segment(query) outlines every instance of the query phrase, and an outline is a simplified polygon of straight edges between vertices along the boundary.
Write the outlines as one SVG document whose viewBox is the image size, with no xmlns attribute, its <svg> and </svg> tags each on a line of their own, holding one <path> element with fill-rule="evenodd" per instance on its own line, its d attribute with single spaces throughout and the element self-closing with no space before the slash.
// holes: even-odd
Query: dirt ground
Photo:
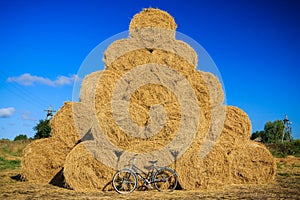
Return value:
<svg viewBox="0 0 300 200">
<path fill-rule="evenodd" d="M 191 191 L 178 190 L 170 193 L 163 193 L 155 190 L 147 191 L 135 191 L 128 195 L 120 195 L 113 191 L 104 191 L 84 193 L 62 188 L 48 184 L 40 184 L 29 182 L 23 182 L 15 180 L 14 178 L 20 172 L 19 168 L 12 170 L 5 170 L 0 172 L 0 199 L 145 199 L 223 199 L 300 199 L 300 158 L 288 157 L 289 158 L 276 159 L 277 163 L 277 174 L 275 179 L 272 183 L 265 185 L 233 185 L 222 188 L 215 188 L 207 190 Z"/>
</svg>

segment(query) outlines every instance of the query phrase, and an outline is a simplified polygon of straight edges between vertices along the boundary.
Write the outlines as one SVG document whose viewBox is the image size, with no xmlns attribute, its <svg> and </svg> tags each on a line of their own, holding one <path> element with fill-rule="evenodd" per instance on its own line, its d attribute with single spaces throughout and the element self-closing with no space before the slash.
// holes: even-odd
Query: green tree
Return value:
<svg viewBox="0 0 300 200">
<path fill-rule="evenodd" d="M 281 142 L 282 135 L 284 130 L 284 124 L 282 120 L 277 120 L 273 122 L 268 121 L 265 125 L 264 128 L 264 134 L 260 137 L 262 137 L 262 141 L 265 143 L 277 143 Z"/>
<path fill-rule="evenodd" d="M 51 127 L 49 121 L 50 123 L 50 121 L 46 119 L 47 120 L 40 120 L 38 124 L 32 129 L 36 131 L 36 132 L 34 136 L 34 139 L 46 138 L 50 137 Z"/>
<path fill-rule="evenodd" d="M 26 134 L 21 134 L 17 136 L 14 138 L 14 141 L 21 140 L 27 140 L 28 139 Z"/>
<path fill-rule="evenodd" d="M 262 137 L 262 136 L 264 133 L 264 131 L 257 131 L 253 133 L 252 134 L 250 139 L 253 140 L 259 137 L 263 138 Z"/>
</svg>

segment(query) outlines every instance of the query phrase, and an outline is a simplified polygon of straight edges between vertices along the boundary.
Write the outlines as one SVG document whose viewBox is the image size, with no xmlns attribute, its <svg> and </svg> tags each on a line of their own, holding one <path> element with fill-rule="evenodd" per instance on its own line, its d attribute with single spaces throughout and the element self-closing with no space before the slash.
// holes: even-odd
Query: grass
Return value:
<svg viewBox="0 0 300 200">
<path fill-rule="evenodd" d="M 288 156 L 289 155 L 295 156 L 296 157 L 300 157 L 300 140 L 295 140 L 291 142 L 278 143 L 274 144 L 265 144 L 266 146 L 274 157 L 279 158 L 284 158 Z"/>
<path fill-rule="evenodd" d="M 20 167 L 21 163 L 21 161 L 19 160 L 8 160 L 3 157 L 0 157 L 0 171 L 6 170 L 8 169 L 12 169 L 12 170 L 17 168 Z"/>
<path fill-rule="evenodd" d="M 288 173 L 277 173 L 278 176 L 282 176 L 289 177 L 291 175 Z"/>
<path fill-rule="evenodd" d="M 0 156 L 7 157 L 21 157 L 23 152 L 23 150 L 27 144 L 28 144 L 32 141 L 30 140 L 24 140 L 16 141 L 4 140 L 0 140 Z"/>
<path fill-rule="evenodd" d="M 21 165 L 21 159 L 23 151 L 26 145 L 30 143 L 30 140 L 18 141 L 13 141 L 7 140 L 3 139 L 5 140 L 0 140 L 0 171 L 14 170 L 15 169 L 19 168 Z"/>
</svg>

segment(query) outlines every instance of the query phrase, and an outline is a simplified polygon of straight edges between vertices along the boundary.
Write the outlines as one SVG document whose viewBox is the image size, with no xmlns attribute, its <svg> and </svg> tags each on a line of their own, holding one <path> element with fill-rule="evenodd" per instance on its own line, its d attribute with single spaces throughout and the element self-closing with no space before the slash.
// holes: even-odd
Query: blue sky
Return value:
<svg viewBox="0 0 300 200">
<path fill-rule="evenodd" d="M 174 17 L 178 25 L 178 31 L 187 35 L 203 46 L 217 65 L 222 77 L 226 91 L 227 104 L 239 107 L 247 113 L 252 121 L 253 131 L 262 130 L 266 122 L 282 119 L 286 113 L 292 122 L 293 134 L 294 138 L 300 138 L 300 68 L 300 2 L 289 0 L 278 1 L 274 0 L 220 0 L 202 1 L 150 0 L 91 1 L 87 0 L 35 1 L 1 0 L 0 6 L 0 138 L 6 138 L 13 139 L 16 135 L 25 134 L 31 138 L 34 134 L 33 128 L 40 119 L 44 119 L 46 114 L 44 110 L 51 104 L 56 111 L 62 106 L 64 101 L 72 101 L 72 89 L 77 72 L 86 56 L 101 42 L 114 35 L 127 30 L 131 18 L 143 8 L 150 7 L 159 8 L 167 11 Z"/>
</svg>

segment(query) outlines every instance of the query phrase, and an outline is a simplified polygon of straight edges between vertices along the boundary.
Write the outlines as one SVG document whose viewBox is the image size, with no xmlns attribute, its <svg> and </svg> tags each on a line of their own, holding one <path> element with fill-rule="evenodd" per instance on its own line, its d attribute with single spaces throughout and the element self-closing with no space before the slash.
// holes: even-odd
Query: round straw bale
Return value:
<svg viewBox="0 0 300 200">
<path fill-rule="evenodd" d="M 176 162 L 176 167 L 173 165 L 175 167 L 178 174 L 180 184 L 183 188 L 188 190 L 203 189 L 219 187 L 232 183 L 230 175 L 230 165 L 228 156 L 225 149 L 218 145 L 214 145 L 214 147 L 206 157 L 201 158 L 197 152 L 198 148 L 193 147 L 195 154 L 189 154 L 189 160 L 185 155 Z"/>
<path fill-rule="evenodd" d="M 229 154 L 241 143 L 245 143 L 251 140 L 250 139 L 249 133 L 251 132 L 251 123 L 249 119 L 247 114 L 245 112 L 238 108 L 233 106 L 225 106 L 225 112 L 226 116 L 223 125 L 222 133 L 221 133 L 217 142 L 218 145 L 222 146 L 223 149 L 226 150 L 226 153 Z"/>
<path fill-rule="evenodd" d="M 139 13 L 134 16 L 130 23 L 129 29 L 132 31 L 135 29 L 147 28 L 152 27 L 157 27 L 166 29 L 175 30 L 177 26 L 172 16 L 166 12 L 159 9 L 150 8 L 146 8 Z"/>
<path fill-rule="evenodd" d="M 69 102 L 65 102 L 64 104 L 53 117 L 50 122 L 51 128 L 51 135 L 52 137 L 58 139 L 56 140 L 60 140 L 67 145 L 67 147 L 71 148 L 80 140 L 80 136 L 74 120 L 74 117 L 73 106 L 78 103 Z"/>
<path fill-rule="evenodd" d="M 242 144 L 230 154 L 230 158 L 229 158 L 231 166 L 232 183 L 237 184 L 248 184 L 246 183 L 255 184 L 264 184 L 269 182 L 274 179 L 276 171 L 276 166 L 275 161 L 273 157 L 264 145 L 255 142 L 249 141 L 246 143 Z"/>
<path fill-rule="evenodd" d="M 232 180 L 230 176 L 228 176 L 231 172 L 230 161 L 225 149 L 220 145 L 216 144 L 213 149 L 203 160 L 203 167 L 205 172 L 204 177 L 206 179 L 205 184 L 201 185 L 201 188 L 212 188 L 226 185 L 232 183 Z"/>
<path fill-rule="evenodd" d="M 218 141 L 222 133 L 224 127 L 224 123 L 226 118 L 226 107 L 221 105 L 217 106 L 214 106 L 212 109 L 212 115 L 210 123 L 210 127 L 200 148 L 199 154 L 200 158 L 204 158 L 214 147 L 215 145 Z"/>
<path fill-rule="evenodd" d="M 217 78 L 217 77 L 212 74 L 208 72 L 203 72 L 199 71 L 203 76 L 205 80 L 208 87 L 210 98 L 212 114 L 210 123 L 210 127 L 208 133 L 205 137 L 204 141 L 201 145 L 200 151 L 199 156 L 200 154 L 200 158 L 204 158 L 214 147 L 215 144 L 219 138 L 223 129 L 226 116 L 226 108 L 223 104 L 224 98 L 224 94 L 221 83 L 220 82 Z"/>
<path fill-rule="evenodd" d="M 115 172 L 113 169 L 108 167 L 97 160 L 94 157 L 87 149 L 85 145 L 93 141 L 86 141 L 79 144 L 74 148 L 72 150 L 68 155 L 65 162 L 64 167 L 64 171 L 63 171 L 65 178 L 66 183 L 73 189 L 76 191 L 97 191 L 105 189 L 110 183 Z"/>
<path fill-rule="evenodd" d="M 102 71 L 96 71 L 84 77 L 84 79 L 83 79 L 80 91 L 80 102 L 86 103 L 87 104 L 94 105 L 94 96 L 90 96 L 96 92 L 94 92 L 92 91 L 96 89 L 95 87 L 101 75 Z"/>
<path fill-rule="evenodd" d="M 252 129 L 251 122 L 247 114 L 239 108 L 238 108 L 234 106 L 226 106 L 226 120 L 224 126 L 226 134 L 233 134 L 234 137 L 238 139 L 240 138 L 243 139 L 249 139 L 250 137 L 251 131 Z"/>
<path fill-rule="evenodd" d="M 211 104 L 213 106 L 218 106 L 222 105 L 222 104 L 224 100 L 224 94 L 223 90 L 222 85 L 216 76 L 215 76 L 211 73 L 207 72 L 203 72 L 199 71 L 201 73 L 202 73 L 208 87 L 210 96 Z"/>
<path fill-rule="evenodd" d="M 27 180 L 42 183 L 49 183 L 54 177 L 62 168 L 64 164 L 65 159 L 67 155 L 71 149 L 66 146 L 62 141 L 52 138 L 42 139 L 36 140 L 31 143 L 24 148 L 24 153 L 22 158 L 21 171 L 22 176 Z"/>
</svg>

